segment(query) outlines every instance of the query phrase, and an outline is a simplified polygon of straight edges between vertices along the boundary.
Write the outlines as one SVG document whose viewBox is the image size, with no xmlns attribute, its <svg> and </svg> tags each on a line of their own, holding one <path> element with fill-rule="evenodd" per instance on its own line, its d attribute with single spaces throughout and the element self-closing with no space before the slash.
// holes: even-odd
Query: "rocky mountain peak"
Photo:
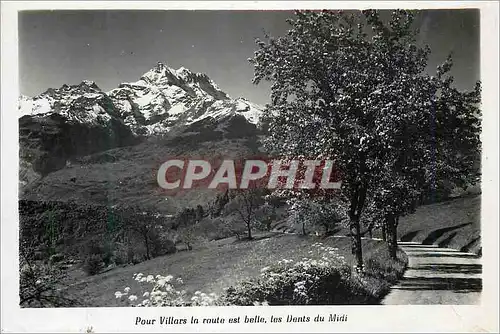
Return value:
<svg viewBox="0 0 500 334">
<path fill-rule="evenodd" d="M 56 89 L 51 88 L 34 98 L 23 97 L 19 99 L 20 116 L 51 113 L 57 113 L 75 122 L 90 122 L 94 125 L 103 125 L 111 119 L 117 119 L 125 124 L 136 135 L 145 136 L 164 133 L 169 131 L 174 127 L 188 125 L 209 117 L 215 120 L 238 114 L 246 118 L 249 123 L 257 124 L 263 108 L 243 99 L 232 99 L 211 80 L 207 74 L 194 72 L 183 66 L 175 69 L 162 62 L 158 62 L 154 67 L 142 75 L 137 82 L 121 83 L 118 87 L 108 92 L 103 92 L 94 81 L 84 80 L 78 85 L 64 85 L 60 88 Z"/>
</svg>

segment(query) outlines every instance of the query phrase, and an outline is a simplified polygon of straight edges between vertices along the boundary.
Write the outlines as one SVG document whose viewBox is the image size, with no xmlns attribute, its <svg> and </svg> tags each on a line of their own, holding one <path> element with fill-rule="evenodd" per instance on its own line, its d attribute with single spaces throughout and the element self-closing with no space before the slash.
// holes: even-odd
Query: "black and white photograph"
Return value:
<svg viewBox="0 0 500 334">
<path fill-rule="evenodd" d="M 485 242 L 487 225 L 498 225 L 498 209 L 496 176 L 484 172 L 494 162 L 484 157 L 493 146 L 485 141 L 484 128 L 499 130 L 484 117 L 499 110 L 485 110 L 485 85 L 483 11 L 480 7 L 448 8 L 405 8 L 399 5 L 377 8 L 376 3 L 369 7 L 260 9 L 90 9 L 29 9 L 17 11 L 17 61 L 18 85 L 15 110 L 2 108 L 2 133 L 8 126 L 17 136 L 9 139 L 9 167 L 18 170 L 10 208 L 17 215 L 18 223 L 2 216 L 2 235 L 5 224 L 15 224 L 15 258 L 17 273 L 8 274 L 18 299 L 8 301 L 22 312 L 26 310 L 56 309 L 74 314 L 96 308 L 126 311 L 128 328 L 134 331 L 243 331 L 267 325 L 267 331 L 280 331 L 279 324 L 302 326 L 323 324 L 322 331 L 346 330 L 348 323 L 363 321 L 345 306 L 404 307 L 414 305 L 481 307 L 488 296 L 483 271 L 492 241 Z M 319 307 L 325 312 L 307 313 L 287 306 Z M 98 332 L 98 325 L 85 328 L 57 327 L 63 330 Z M 142 308 L 163 308 L 156 317 L 144 315 Z M 4 169 L 6 137 L 2 134 L 2 174 Z M 480 325 L 470 318 L 470 331 L 482 330 Z M 227 309 L 248 305 L 233 316 Z M 3 113 L 8 113 L 15 123 L 6 123 Z"/>
</svg>

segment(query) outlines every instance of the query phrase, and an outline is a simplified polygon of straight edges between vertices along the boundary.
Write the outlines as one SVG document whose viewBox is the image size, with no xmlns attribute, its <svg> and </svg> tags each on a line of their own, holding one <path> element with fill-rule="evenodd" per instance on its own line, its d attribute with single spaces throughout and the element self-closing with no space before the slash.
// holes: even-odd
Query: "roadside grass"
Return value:
<svg viewBox="0 0 500 334">
<path fill-rule="evenodd" d="M 364 286 L 374 298 L 375 300 L 380 301 L 390 291 L 390 287 L 399 281 L 403 276 L 408 264 L 408 258 L 405 252 L 399 249 L 397 251 L 397 258 L 395 261 L 391 259 L 386 245 L 379 243 L 369 255 L 365 261 L 365 271 L 366 273 Z"/>
<path fill-rule="evenodd" d="M 71 285 L 66 290 L 67 294 L 85 302 L 89 306 L 126 306 L 114 297 L 114 293 L 128 286 L 133 291 L 142 291 L 141 285 L 132 278 L 134 273 L 169 275 L 182 278 L 184 282 L 183 288 L 189 295 L 199 290 L 208 293 L 213 292 L 220 295 L 228 288 L 245 279 L 258 276 L 262 268 L 273 264 L 282 259 L 300 260 L 310 256 L 309 251 L 313 243 L 321 242 L 326 246 L 338 248 L 339 255 L 344 257 L 348 264 L 354 264 L 354 258 L 350 252 L 351 246 L 349 238 L 343 237 L 320 238 L 312 236 L 307 237 L 291 234 L 270 233 L 258 236 L 257 240 L 237 242 L 234 238 L 207 243 L 196 247 L 191 251 L 184 251 L 160 257 L 132 266 L 122 267 L 91 277 L 86 277 L 80 272 L 73 272 L 73 277 L 64 283 Z M 375 298 L 372 300 L 379 300 L 388 292 L 390 285 L 403 275 L 407 260 L 404 253 L 399 253 L 399 260 L 395 263 L 388 258 L 385 243 L 373 240 L 363 240 L 364 259 L 368 269 L 363 282 L 357 282 Z"/>
</svg>

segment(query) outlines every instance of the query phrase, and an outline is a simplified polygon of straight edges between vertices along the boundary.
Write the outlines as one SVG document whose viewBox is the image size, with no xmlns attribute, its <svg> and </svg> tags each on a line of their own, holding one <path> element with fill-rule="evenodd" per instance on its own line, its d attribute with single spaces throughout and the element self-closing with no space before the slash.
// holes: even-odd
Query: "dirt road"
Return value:
<svg viewBox="0 0 500 334">
<path fill-rule="evenodd" d="M 480 260 L 473 254 L 460 252 L 452 249 L 442 248 L 435 246 L 410 243 L 400 243 L 400 247 L 408 254 L 409 264 L 403 280 L 393 287 L 382 303 L 387 305 L 416 304 L 464 304 L 468 305 L 479 304 L 482 286 L 481 276 L 482 268 Z"/>
</svg>

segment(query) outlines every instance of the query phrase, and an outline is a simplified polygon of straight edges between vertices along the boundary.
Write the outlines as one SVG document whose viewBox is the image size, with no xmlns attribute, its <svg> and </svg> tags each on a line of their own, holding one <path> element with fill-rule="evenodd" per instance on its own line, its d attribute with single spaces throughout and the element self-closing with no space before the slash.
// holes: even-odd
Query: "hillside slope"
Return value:
<svg viewBox="0 0 500 334">
<path fill-rule="evenodd" d="M 398 228 L 398 236 L 401 241 L 412 241 L 452 248 L 465 252 L 472 252 L 477 254 L 481 254 L 481 219 L 480 215 L 481 205 L 481 195 L 473 195 L 458 198 L 434 204 L 419 207 L 415 213 L 401 218 Z"/>
<path fill-rule="evenodd" d="M 133 291 L 141 292 L 142 286 L 132 278 L 134 273 L 169 275 L 182 278 L 184 282 L 183 288 L 189 296 L 198 290 L 208 293 L 213 292 L 219 295 L 227 288 L 241 281 L 260 275 L 261 269 L 283 259 L 299 261 L 305 257 L 311 257 L 310 252 L 312 244 L 319 241 L 326 245 L 338 248 L 338 252 L 349 264 L 354 260 L 350 251 L 350 238 L 333 238 L 323 239 L 278 233 L 265 235 L 260 239 L 249 242 L 238 242 L 233 238 L 210 242 L 196 247 L 191 251 L 185 251 L 160 257 L 131 266 L 116 268 L 108 272 L 90 277 L 86 277 L 76 269 L 65 283 L 69 285 L 68 294 L 94 307 L 103 306 L 109 307 L 126 306 L 123 302 L 115 298 L 114 293 L 128 286 Z M 373 240 L 362 240 L 366 259 L 386 253 L 383 243 Z"/>
<path fill-rule="evenodd" d="M 207 127 L 202 130 L 184 133 L 180 136 L 162 139 L 150 139 L 132 147 L 118 148 L 81 158 L 66 167 L 30 184 L 24 192 L 22 199 L 41 201 L 76 201 L 82 203 L 108 205 L 128 205 L 133 204 L 154 212 L 175 213 L 179 208 L 194 207 L 199 204 L 204 206 L 215 197 L 217 191 L 206 189 L 189 189 L 167 194 L 157 184 L 157 172 L 160 165 L 168 159 L 175 158 L 186 159 L 190 157 L 215 161 L 218 157 L 227 159 L 232 158 L 236 159 L 257 154 L 258 145 L 255 126 L 239 136 L 231 132 L 235 129 L 231 122 L 224 131 L 214 131 Z M 213 168 L 218 167 L 214 163 Z"/>
</svg>

